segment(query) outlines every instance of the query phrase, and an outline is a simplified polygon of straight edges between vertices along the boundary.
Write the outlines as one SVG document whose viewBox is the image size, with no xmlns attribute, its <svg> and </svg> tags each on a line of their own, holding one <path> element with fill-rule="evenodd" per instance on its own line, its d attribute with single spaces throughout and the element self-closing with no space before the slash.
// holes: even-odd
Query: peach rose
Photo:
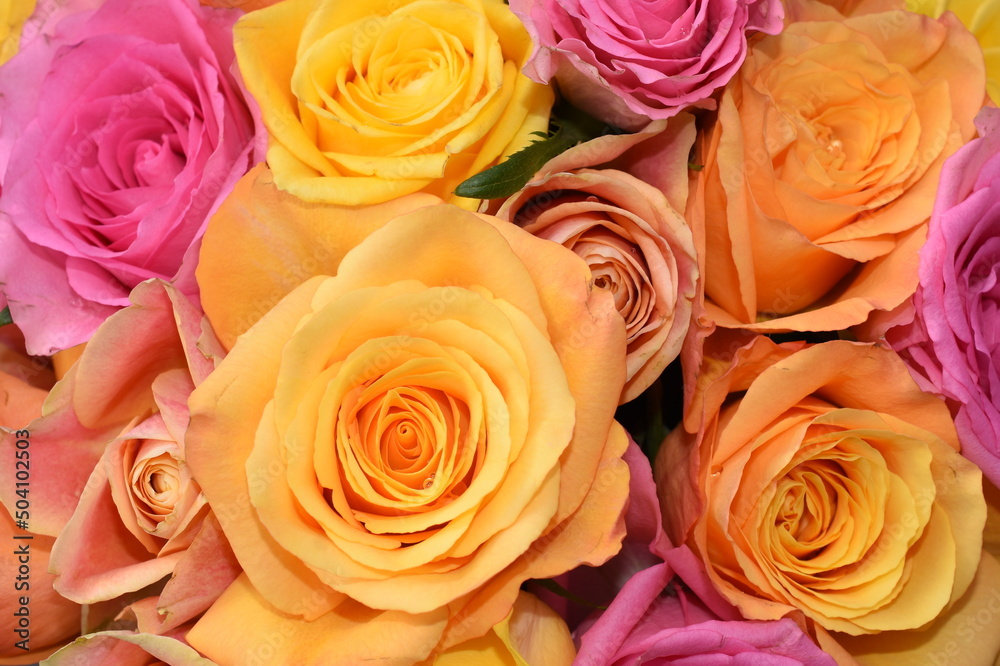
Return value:
<svg viewBox="0 0 1000 666">
<path fill-rule="evenodd" d="M 515 223 L 538 237 L 560 243 L 583 258 L 593 273 L 595 286 L 610 291 L 627 326 L 627 381 L 620 401 L 628 402 L 643 392 L 678 355 L 691 320 L 698 270 L 690 228 L 662 191 L 627 172 L 610 168 L 598 169 L 582 168 L 586 163 L 607 159 L 606 151 L 582 146 L 580 151 L 558 157 L 520 191 L 502 203 L 496 216 Z M 689 115 L 673 121 L 683 127 L 669 130 L 680 138 L 656 156 L 666 170 L 679 161 L 681 174 L 686 166 L 694 128 Z"/>
<path fill-rule="evenodd" d="M 979 564 L 986 512 L 979 469 L 960 455 L 954 426 L 945 403 L 919 390 L 900 359 L 888 349 L 841 340 L 807 347 L 797 342 L 778 345 L 761 336 L 738 351 L 732 365 L 715 368 L 709 356 L 696 394 L 695 409 L 702 419 L 699 436 L 677 429 L 666 439 L 656 461 L 656 476 L 668 532 L 676 543 L 687 542 L 703 561 L 717 589 L 749 619 L 777 619 L 797 609 L 824 629 L 854 635 L 924 627 L 956 602 L 971 585 Z"/>
<path fill-rule="evenodd" d="M 284 277 L 304 268 L 324 238 L 324 261 L 310 268 L 323 273 L 296 286 L 237 339 L 227 357 L 192 394 L 186 457 L 246 573 L 189 635 L 191 644 L 219 663 L 236 663 L 268 648 L 262 636 L 274 631 L 284 636 L 283 663 L 354 663 L 363 657 L 407 664 L 485 633 L 509 612 L 524 579 L 558 575 L 582 563 L 602 563 L 620 548 L 627 491 L 626 434 L 612 419 L 624 381 L 624 326 L 607 291 L 592 288 L 592 277 L 583 260 L 561 246 L 538 239 L 513 225 L 417 195 L 368 211 L 312 206 L 269 185 L 265 170 L 247 175 L 210 225 L 199 276 L 210 318 L 224 340 L 235 336 L 220 327 L 243 319 L 223 312 L 243 306 L 219 296 L 241 284 L 249 298 L 282 291 Z M 305 255 L 289 254 L 291 230 L 298 230 Z M 240 238 L 244 264 L 230 263 L 233 238 Z M 275 234 L 256 225 L 259 218 L 286 222 Z M 228 283 L 211 279 L 228 271 Z"/>
<path fill-rule="evenodd" d="M 234 558 L 183 460 L 184 433 L 188 418 L 186 402 L 191 391 L 211 370 L 223 351 L 202 324 L 203 315 L 178 291 L 160 280 L 141 283 L 131 294 L 132 305 L 116 313 L 99 328 L 79 359 L 52 391 L 40 417 L 21 427 L 30 434 L 32 457 L 46 462 L 32 468 L 31 527 L 38 532 L 55 538 L 50 565 L 57 590 L 68 599 L 88 604 L 115 599 L 174 575 L 160 596 L 164 629 L 173 627 L 203 611 L 239 573 Z M 16 433 L 4 436 L 1 449 L 12 453 L 18 448 Z M 5 494 L 13 491 L 13 479 L 2 483 Z"/>
<path fill-rule="evenodd" d="M 526 30 L 502 0 L 370 0 L 360 4 L 328 0 L 293 0 L 248 14 L 235 27 L 236 51 L 247 88 L 259 103 L 270 141 L 266 158 L 278 186 L 308 201 L 355 205 L 377 203 L 417 191 L 428 191 L 472 209 L 479 201 L 454 197 L 450 193 L 464 180 L 537 139 L 531 133 L 546 130 L 554 93 L 520 73 L 532 49 Z"/>
<path fill-rule="evenodd" d="M 707 316 L 718 325 L 761 331 L 839 330 L 864 321 L 872 310 L 889 310 L 903 302 L 916 288 L 916 252 L 924 237 L 943 160 L 975 135 L 973 120 L 985 97 L 982 54 L 975 39 L 951 14 L 934 20 L 899 10 L 843 18 L 830 7 L 813 2 L 823 20 L 810 20 L 810 3 L 791 9 L 802 19 L 788 25 L 782 34 L 754 41 L 744 66 L 723 93 L 717 119 L 699 146 L 704 168 L 697 176 L 698 193 L 688 213 L 702 261 Z"/>
</svg>

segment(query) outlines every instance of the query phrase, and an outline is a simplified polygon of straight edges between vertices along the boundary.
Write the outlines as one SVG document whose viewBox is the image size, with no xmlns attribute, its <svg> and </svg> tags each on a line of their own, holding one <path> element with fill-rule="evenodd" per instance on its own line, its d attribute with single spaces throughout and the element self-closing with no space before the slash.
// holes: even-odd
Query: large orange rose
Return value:
<svg viewBox="0 0 1000 666">
<path fill-rule="evenodd" d="M 702 420 L 699 436 L 678 429 L 665 441 L 655 465 L 668 529 L 675 542 L 686 542 L 701 556 L 717 589 L 749 619 L 777 619 L 797 609 L 825 630 L 855 635 L 923 628 L 964 595 L 979 567 L 986 511 L 979 469 L 960 455 L 954 426 L 944 402 L 919 390 L 899 358 L 888 349 L 841 341 L 805 347 L 800 343 L 778 345 L 763 337 L 738 350 L 732 363 L 714 370 L 710 355 L 693 403 Z"/>
<path fill-rule="evenodd" d="M 983 55 L 975 39 L 952 14 L 935 21 L 903 10 L 842 17 L 826 4 L 804 2 L 794 11 L 803 19 L 787 25 L 783 33 L 755 41 L 741 71 L 723 91 L 717 121 L 705 135 L 699 150 L 705 165 L 689 215 L 702 258 L 707 315 L 719 325 L 761 331 L 839 330 L 863 322 L 872 310 L 890 310 L 911 295 L 916 286 L 916 252 L 925 234 L 942 162 L 975 134 L 973 120 L 985 97 Z M 810 11 L 824 20 L 811 20 Z"/>
<path fill-rule="evenodd" d="M 320 237 L 332 242 L 321 274 L 297 285 L 236 340 L 228 356 L 192 395 L 186 457 L 247 575 L 188 636 L 189 643 L 223 665 L 263 644 L 254 627 L 275 626 L 286 636 L 285 663 L 349 663 L 378 656 L 411 662 L 486 632 L 508 613 L 524 579 L 556 575 L 583 563 L 603 562 L 620 548 L 629 475 L 622 457 L 628 437 L 612 419 L 624 381 L 625 328 L 609 293 L 595 288 L 585 263 L 568 249 L 534 237 L 515 226 L 419 196 L 365 212 L 310 205 L 274 189 L 259 169 L 244 180 L 211 223 L 201 259 L 206 308 L 217 329 L 243 318 L 225 313 L 233 305 L 212 292 L 231 288 L 207 278 L 231 269 L 231 239 L 239 237 L 249 271 L 227 277 L 253 295 L 282 290 L 280 262 L 291 275 L 313 256 L 285 254 L 289 227 L 307 233 L 301 247 L 311 252 Z M 288 221 L 284 235 L 246 232 L 259 218 Z"/>
</svg>

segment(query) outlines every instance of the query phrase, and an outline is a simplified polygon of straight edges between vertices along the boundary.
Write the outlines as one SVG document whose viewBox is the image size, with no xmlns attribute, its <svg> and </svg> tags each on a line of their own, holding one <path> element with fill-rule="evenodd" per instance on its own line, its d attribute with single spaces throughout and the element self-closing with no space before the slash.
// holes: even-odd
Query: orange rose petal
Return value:
<svg viewBox="0 0 1000 666">
<path fill-rule="evenodd" d="M 302 285 L 278 304 L 272 311 L 273 315 L 255 326 L 255 335 L 246 339 L 242 348 L 255 362 L 256 382 L 237 381 L 244 370 L 232 363 L 222 365 L 193 392 L 190 399 L 191 423 L 187 431 L 186 449 L 187 463 L 202 486 L 238 559 L 255 585 L 267 591 L 267 597 L 290 613 L 304 613 L 313 618 L 333 607 L 341 600 L 330 592 L 316 592 L 322 601 L 307 609 L 301 608 L 301 601 L 322 588 L 314 574 L 281 547 L 257 520 L 250 498 L 249 483 L 261 483 L 259 478 L 248 479 L 245 463 L 252 450 L 260 414 L 271 398 L 280 360 L 280 351 L 301 316 L 309 312 L 311 300 L 322 279 L 315 279 Z"/>
<path fill-rule="evenodd" d="M 268 604 L 259 594 L 246 576 L 240 576 L 187 634 L 186 639 L 195 648 L 220 665 L 250 663 L 256 659 L 266 663 L 297 664 L 323 664 L 333 666 L 349 666 L 370 661 L 391 666 L 408 666 L 427 657 L 436 644 L 447 621 L 447 614 L 444 608 L 422 615 L 409 615 L 401 612 L 372 610 L 352 601 L 347 601 L 331 611 L 320 614 L 312 621 L 284 614 Z M 308 595 L 299 602 L 308 606 Z"/>
<path fill-rule="evenodd" d="M 309 278 L 318 275 L 335 275 L 342 257 L 375 229 L 401 213 L 438 202 L 435 196 L 421 194 L 359 209 L 331 205 L 317 206 L 280 191 L 274 185 L 270 171 L 260 164 L 240 180 L 210 222 L 204 238 L 197 272 L 203 306 L 224 348 L 231 349 L 237 336 L 244 332 L 287 293 Z M 270 224 L 268 220 L 280 220 L 281 224 Z M 237 254 L 231 250 L 235 247 L 241 248 Z"/>
<path fill-rule="evenodd" d="M 959 663 L 969 666 L 992 666 L 1000 649 L 1000 565 L 992 555 L 984 551 L 971 585 L 956 605 L 925 629 L 917 631 L 892 631 L 862 636 L 830 635 L 843 649 L 847 649 L 859 663 L 865 666 L 892 666 L 902 663 Z"/>
<path fill-rule="evenodd" d="M 569 519 L 539 539 L 513 563 L 473 593 L 457 601 L 441 643 L 442 648 L 448 648 L 483 633 L 502 619 L 513 603 L 521 583 L 530 578 L 550 578 L 581 564 L 596 566 L 613 557 L 620 549 L 624 531 L 624 503 L 628 495 L 629 469 L 621 458 L 628 446 L 629 437 L 616 422 L 612 427 L 596 473 L 581 506 Z"/>
<path fill-rule="evenodd" d="M 625 334 L 624 323 L 614 306 L 612 294 L 591 285 L 586 291 L 580 289 L 580 284 L 589 284 L 589 270 L 583 261 L 561 246 L 523 232 L 515 226 L 489 218 L 526 264 L 537 268 L 530 273 L 549 324 L 547 328 L 566 373 L 571 391 L 578 405 L 573 441 L 567 449 L 562 466 L 564 477 L 559 501 L 560 512 L 553 520 L 560 522 L 579 506 L 587 492 L 587 484 L 597 471 L 598 453 L 605 445 L 604 435 L 611 426 L 618 399 L 611 400 L 611 386 L 624 385 L 626 371 L 622 360 L 625 356 Z M 563 253 L 572 254 L 573 271 L 567 270 L 570 258 L 551 256 Z M 551 266 L 560 266 L 560 271 L 545 270 Z M 579 405 L 590 405 L 585 411 Z"/>
</svg>

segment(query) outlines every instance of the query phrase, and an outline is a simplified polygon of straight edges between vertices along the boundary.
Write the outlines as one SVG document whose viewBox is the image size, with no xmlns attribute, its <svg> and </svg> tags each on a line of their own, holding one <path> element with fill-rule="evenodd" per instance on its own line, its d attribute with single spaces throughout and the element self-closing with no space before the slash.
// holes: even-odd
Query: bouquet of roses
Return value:
<svg viewBox="0 0 1000 666">
<path fill-rule="evenodd" d="M 1000 471 L 1000 1 L 971 0 L 907 6 L 898 0 L 135 0 L 0 0 L 0 551 L 0 664 L 340 665 L 585 664 L 994 664 L 1000 654 L 1000 527 L 995 512 Z"/>
</svg>

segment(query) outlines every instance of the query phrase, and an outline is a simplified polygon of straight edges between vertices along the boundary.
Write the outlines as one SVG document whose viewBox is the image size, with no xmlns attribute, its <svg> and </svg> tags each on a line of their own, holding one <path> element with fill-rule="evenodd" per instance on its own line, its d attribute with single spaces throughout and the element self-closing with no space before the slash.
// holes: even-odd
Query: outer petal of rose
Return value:
<svg viewBox="0 0 1000 666">
<path fill-rule="evenodd" d="M 784 406 L 797 404 L 800 400 L 822 389 L 820 394 L 841 407 L 864 409 L 888 413 L 906 422 L 934 433 L 956 450 L 960 446 L 946 405 L 934 396 L 921 392 L 898 357 L 888 350 L 844 341 L 834 341 L 805 349 L 762 370 L 746 394 L 737 413 L 726 427 L 727 435 L 720 439 L 714 456 L 723 461 L 730 455 L 729 445 L 742 436 L 763 431 L 771 420 L 780 414 Z M 875 392 L 863 388 L 878 385 L 881 391 Z M 755 344 L 767 345 L 766 338 L 758 338 Z"/>
<path fill-rule="evenodd" d="M 200 379 L 211 371 L 212 361 L 204 355 L 213 349 L 198 350 L 202 317 L 196 308 L 173 287 L 159 279 L 138 284 L 129 297 L 134 306 L 115 313 L 102 325 L 75 366 L 77 370 L 73 408 L 84 425 L 95 428 L 107 423 L 120 423 L 154 407 L 153 380 L 165 371 L 174 368 L 190 370 L 193 377 Z M 134 387 L 151 387 L 144 390 L 126 390 Z M 150 349 L 160 352 L 150 355 Z"/>
<path fill-rule="evenodd" d="M 54 538 L 45 536 L 34 535 L 17 528 L 6 510 L 0 506 L 0 536 L 7 545 L 0 557 L 0 574 L 9 582 L 0 589 L 0 611 L 5 639 L 0 647 L 0 663 L 30 664 L 35 658 L 42 658 L 36 654 L 52 646 L 57 646 L 77 635 L 80 629 L 81 607 L 56 593 L 52 588 L 53 578 L 46 571 Z M 28 636 L 19 636 L 15 631 L 18 622 L 16 614 L 22 606 L 27 606 L 31 618 Z M 27 653 L 13 644 L 25 638 L 30 638 L 28 645 L 33 650 Z M 18 579 L 20 565 L 26 565 L 29 570 L 27 578 Z M 20 561 L 18 550 L 28 553 L 28 563 Z M 17 585 L 30 584 L 30 588 L 18 590 Z M 26 597 L 29 604 L 20 603 Z"/>
<path fill-rule="evenodd" d="M 433 195 L 417 194 L 377 205 L 358 208 L 330 205 L 316 206 L 277 189 L 268 169 L 260 164 L 240 180 L 210 222 L 203 240 L 197 275 L 201 291 L 202 305 L 224 348 L 231 349 L 237 336 L 244 332 L 293 288 L 315 275 L 334 275 L 345 254 L 375 230 L 396 216 L 423 206 L 441 202 Z M 239 247 L 241 252 L 233 253 L 232 247 Z"/>
<path fill-rule="evenodd" d="M 291 335 L 297 322 L 311 310 L 311 301 L 322 279 L 316 278 L 302 286 L 279 303 L 267 326 L 257 326 L 257 334 L 242 341 L 256 362 L 257 382 L 238 381 L 238 376 L 245 370 L 232 364 L 222 364 L 193 392 L 189 401 L 191 416 L 186 442 L 186 460 L 214 511 L 238 559 L 252 581 L 283 595 L 282 607 L 288 613 L 305 613 L 310 620 L 334 608 L 344 597 L 328 592 L 305 608 L 301 601 L 310 597 L 314 590 L 325 589 L 315 575 L 274 541 L 256 517 L 251 503 L 245 463 L 253 447 L 259 416 L 272 398 L 282 347 Z M 257 415 L 244 419 L 243 414 Z"/>
<path fill-rule="evenodd" d="M 108 483 L 106 462 L 103 458 L 94 469 L 84 489 L 75 512 L 60 534 L 54 547 L 50 568 L 56 577 L 55 585 L 61 594 L 80 603 L 92 603 L 112 599 L 126 592 L 135 591 L 155 582 L 171 573 L 181 553 L 150 559 L 150 553 L 123 524 Z"/>
<path fill-rule="evenodd" d="M 926 629 L 908 632 L 885 632 L 859 637 L 831 634 L 834 638 L 864 666 L 888 666 L 908 663 L 947 664 L 962 664 L 966 666 L 992 666 L 1000 653 L 1000 563 L 989 553 L 984 552 L 975 579 L 966 594 L 948 611 Z"/>
<path fill-rule="evenodd" d="M 205 518 L 198 534 L 175 566 L 172 577 L 159 596 L 158 608 L 162 614 L 161 632 L 172 629 L 194 618 L 209 608 L 214 601 L 235 581 L 242 571 L 217 519 L 212 513 Z"/>
<path fill-rule="evenodd" d="M 447 618 L 446 608 L 420 615 L 411 615 L 396 611 L 376 611 L 349 600 L 336 608 L 309 621 L 277 611 L 259 596 L 244 574 L 233 583 L 186 636 L 189 643 L 222 666 L 250 663 L 255 658 L 270 664 L 296 666 L 325 665 L 351 665 L 369 661 L 388 665 L 408 666 L 427 657 L 436 645 Z"/>
<path fill-rule="evenodd" d="M 216 666 L 213 662 L 201 656 L 191 647 L 172 637 L 123 631 L 106 631 L 83 636 L 50 657 L 45 663 L 49 666 L 74 666 L 81 663 L 96 664 L 113 664 L 117 666 L 145 666 L 155 659 L 157 663 L 164 663 L 170 666 Z"/>
<path fill-rule="evenodd" d="M 577 663 L 581 666 L 602 666 L 610 661 L 649 609 L 652 603 L 673 577 L 673 572 L 667 563 L 661 563 L 637 573 L 627 582 L 611 605 L 589 629 L 583 633 Z"/>
<path fill-rule="evenodd" d="M 29 385 L 19 378 L 0 371 L 0 393 L 6 397 L 5 401 L 0 405 L 0 427 L 8 428 L 14 430 L 20 429 L 36 418 L 41 415 L 43 403 L 48 395 L 48 391 Z"/>
<path fill-rule="evenodd" d="M 502 619 L 514 601 L 521 583 L 530 578 L 551 578 L 582 564 L 596 567 L 618 553 L 625 531 L 623 506 L 628 494 L 629 469 L 622 459 L 629 440 L 624 430 L 616 423 L 612 429 L 588 493 L 579 509 L 563 523 L 541 538 L 529 550 L 482 588 L 453 605 L 455 609 L 441 645 L 446 649 L 483 633 Z M 612 515 L 614 507 L 618 509 L 618 515 Z"/>
<path fill-rule="evenodd" d="M 43 416 L 22 427 L 21 431 L 5 432 L 0 435 L 0 455 L 13 462 L 16 458 L 16 442 L 27 432 L 31 459 L 37 462 L 30 468 L 32 493 L 29 527 L 33 533 L 56 537 L 72 515 L 91 472 L 103 453 L 106 443 L 119 434 L 117 429 L 90 430 L 83 427 L 76 418 L 69 403 L 72 397 L 76 366 L 67 377 L 52 389 L 43 407 Z M 0 466 L 0 502 L 7 506 L 16 506 L 15 465 Z"/>
<path fill-rule="evenodd" d="M 614 306 L 612 294 L 590 285 L 590 271 L 584 261 L 561 246 L 535 237 L 516 227 L 493 218 L 483 218 L 495 226 L 526 265 L 536 267 L 530 272 L 544 312 L 549 334 L 565 368 L 571 391 L 578 404 L 573 440 L 563 456 L 559 507 L 554 522 L 560 522 L 580 504 L 595 479 L 601 450 L 608 450 L 604 435 L 612 427 L 610 440 L 618 437 L 612 422 L 625 376 L 625 324 Z M 544 270 L 551 266 L 561 266 L 561 271 Z M 627 447 L 627 440 L 619 445 L 622 454 Z M 619 394 L 613 395 L 613 387 L 619 387 Z M 580 288 L 581 283 L 588 285 L 586 290 Z"/>
</svg>

